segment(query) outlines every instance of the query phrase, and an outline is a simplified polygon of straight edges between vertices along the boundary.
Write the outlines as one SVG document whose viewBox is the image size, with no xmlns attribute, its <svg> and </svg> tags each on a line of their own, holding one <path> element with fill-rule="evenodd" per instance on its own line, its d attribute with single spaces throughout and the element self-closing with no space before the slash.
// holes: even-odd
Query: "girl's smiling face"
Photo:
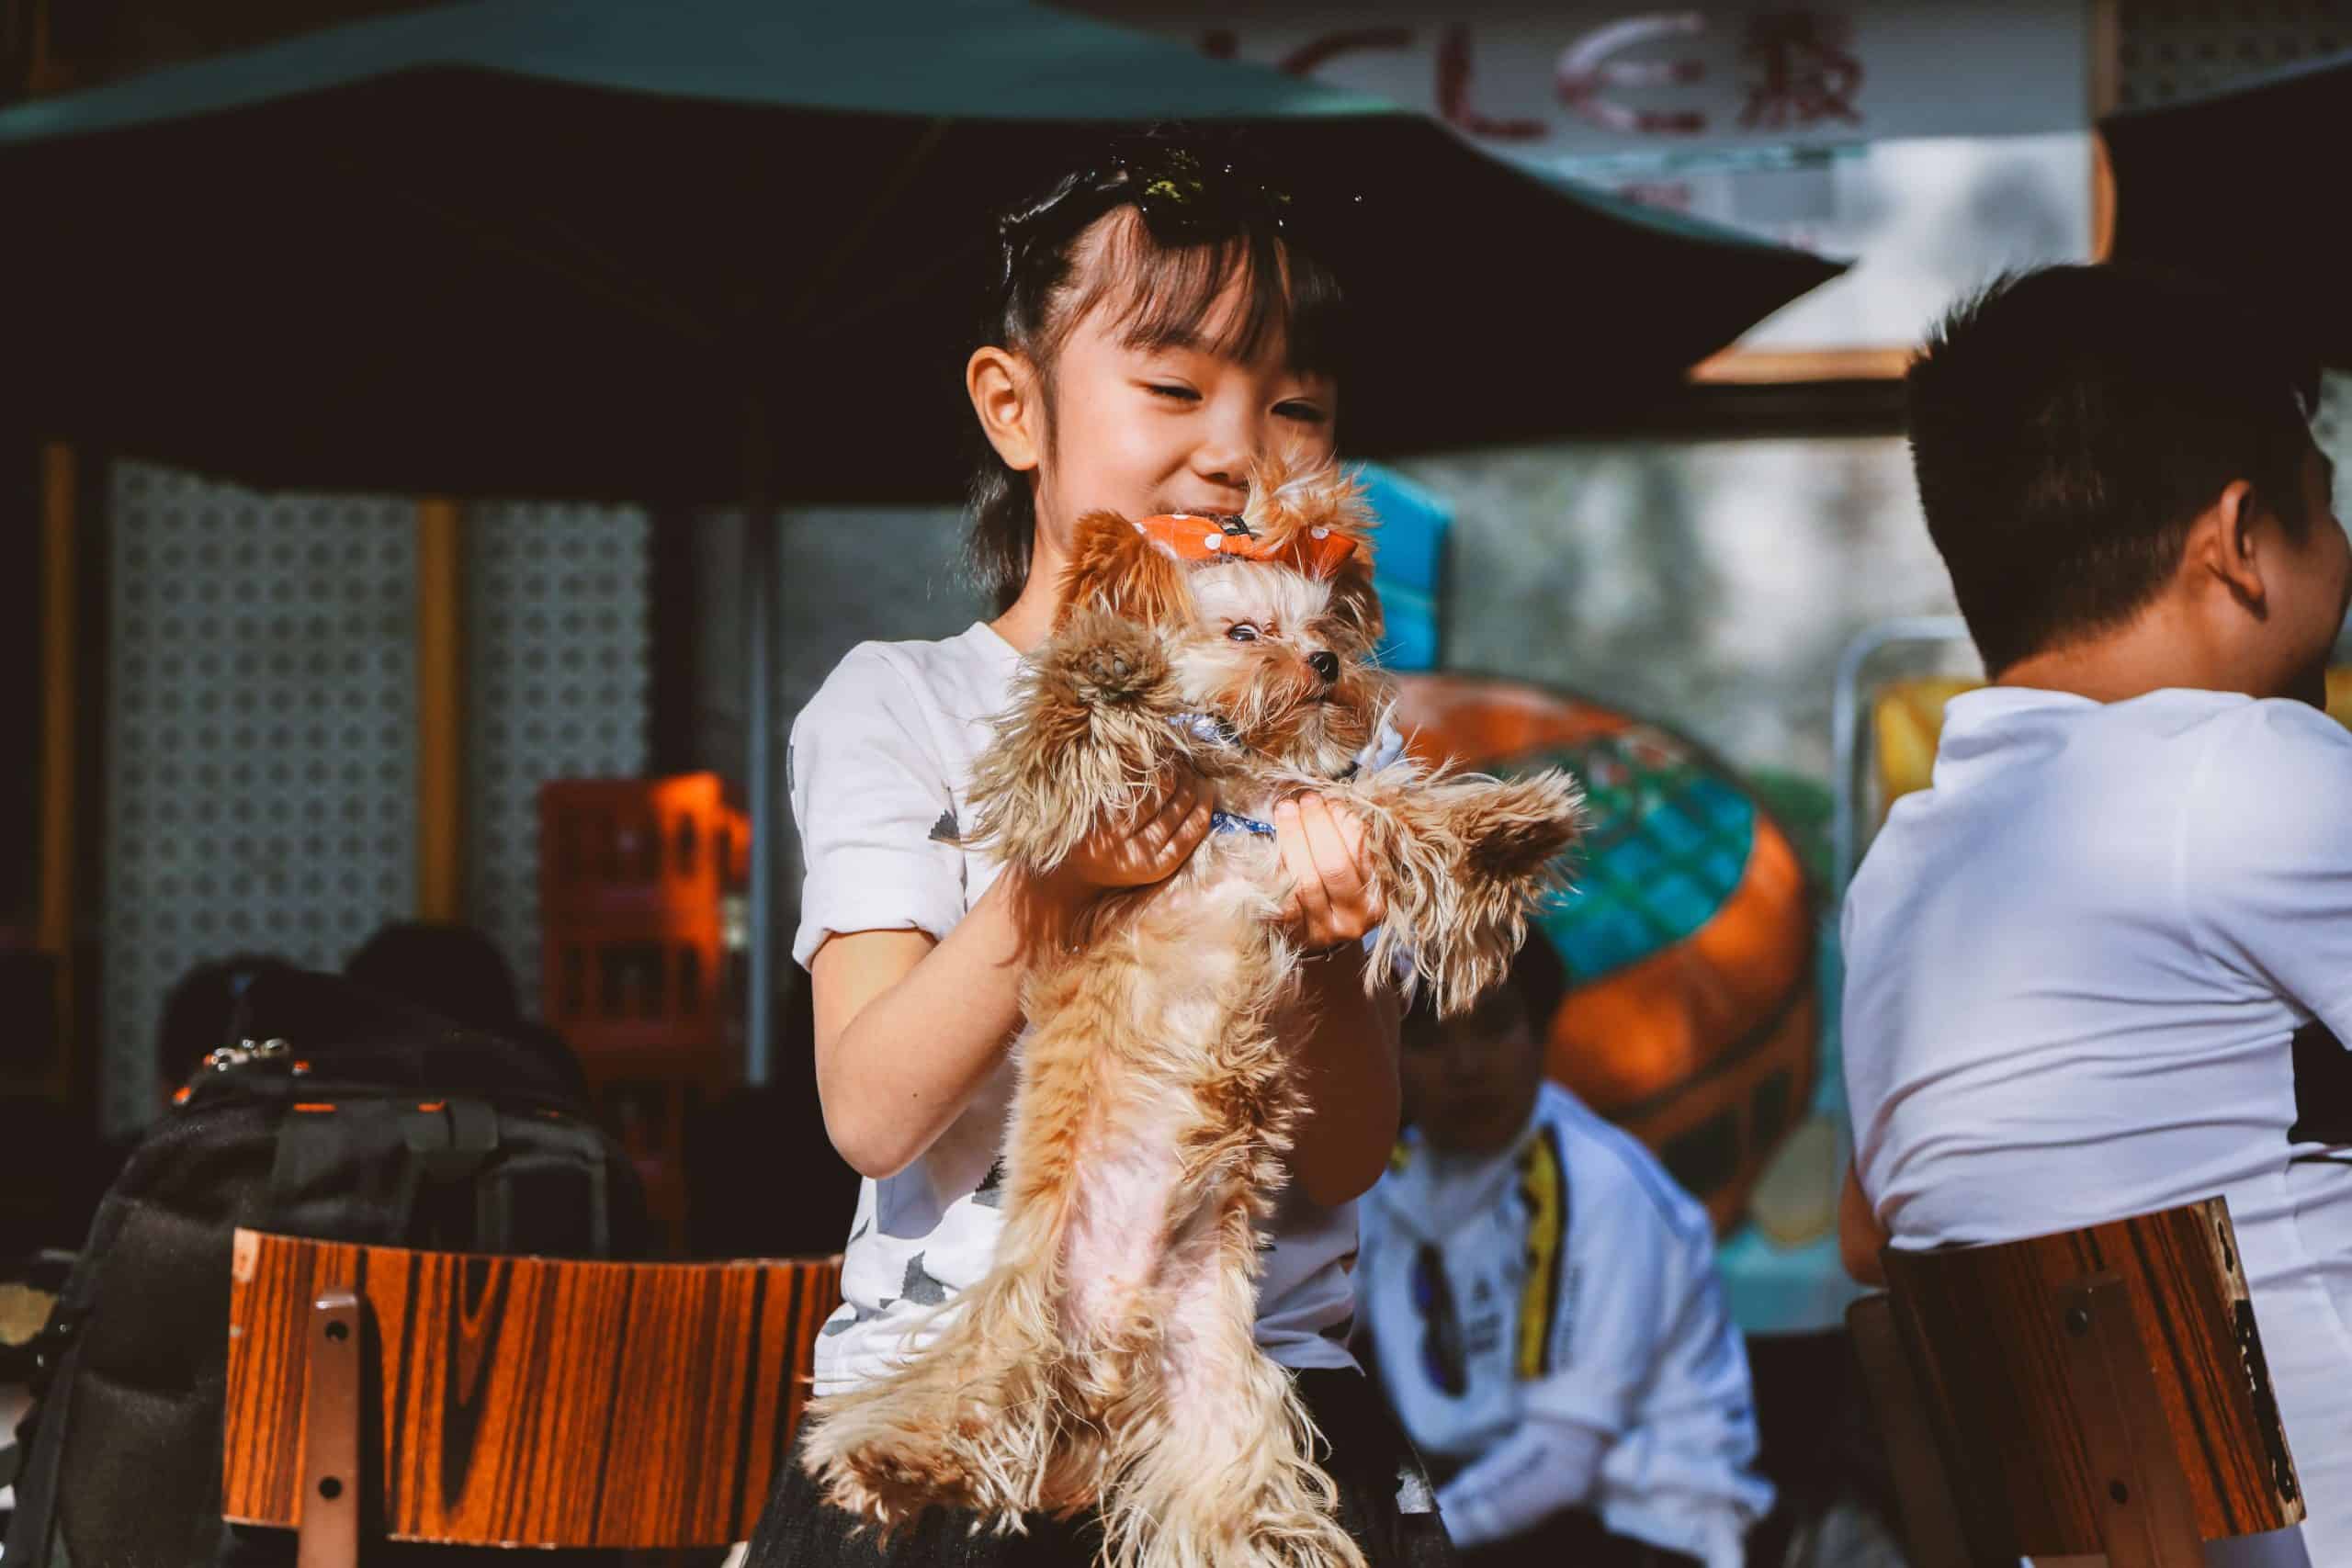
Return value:
<svg viewBox="0 0 2352 1568">
<path fill-rule="evenodd" d="M 1242 510 L 1252 459 L 1279 457 L 1298 472 L 1333 457 L 1339 394 L 1333 365 L 1343 329 L 1338 287 L 1329 271 L 1267 233 L 1239 233 L 1223 242 L 1163 246 L 1132 205 L 1099 218 L 1072 240 L 1035 304 L 1034 321 L 974 352 L 967 367 L 967 391 L 995 457 L 976 483 L 975 557 L 1001 595 L 998 629 L 1023 648 L 1050 626 L 1080 519 L 1100 510 L 1133 517 L 1169 513 L 1226 513 Z"/>
<path fill-rule="evenodd" d="M 1106 508 L 1132 518 L 1161 513 L 1238 513 L 1246 500 L 1250 464 L 1258 456 L 1284 455 L 1295 468 L 1310 467 L 1333 457 L 1338 389 L 1332 378 L 1294 367 L 1280 331 L 1264 333 L 1252 354 L 1233 352 L 1243 291 L 1238 281 L 1216 301 L 1196 331 L 1145 338 L 1125 323 L 1118 300 L 1106 300 L 1073 324 L 1051 364 L 1045 390 L 1045 439 L 1035 471 L 1034 497 L 1042 540 L 1055 555 L 1067 555 L 1078 519 Z"/>
</svg>

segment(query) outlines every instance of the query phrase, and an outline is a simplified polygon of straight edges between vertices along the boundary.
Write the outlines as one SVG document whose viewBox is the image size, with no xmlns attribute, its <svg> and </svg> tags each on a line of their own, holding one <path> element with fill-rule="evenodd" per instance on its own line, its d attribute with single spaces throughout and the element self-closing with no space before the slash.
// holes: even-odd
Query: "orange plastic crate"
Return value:
<svg viewBox="0 0 2352 1568">
<path fill-rule="evenodd" d="M 663 779 L 560 781 L 545 784 L 540 792 L 543 1015 L 589 1062 L 605 1054 L 646 1057 L 715 1050 L 737 999 L 724 948 L 725 897 L 742 886 L 749 855 L 748 828 L 742 814 L 726 807 L 717 774 L 698 773 Z"/>
<path fill-rule="evenodd" d="M 605 1120 L 638 1167 L 655 1220 L 674 1246 L 684 1239 L 686 1202 L 681 1147 L 692 1107 L 741 1081 L 740 1043 L 729 1026 L 742 1014 L 743 964 L 725 946 L 726 898 L 745 886 L 750 838 L 744 816 L 726 807 L 717 774 L 698 773 L 662 779 L 561 781 L 543 785 L 539 795 L 543 1016 L 575 1049 Z"/>
</svg>

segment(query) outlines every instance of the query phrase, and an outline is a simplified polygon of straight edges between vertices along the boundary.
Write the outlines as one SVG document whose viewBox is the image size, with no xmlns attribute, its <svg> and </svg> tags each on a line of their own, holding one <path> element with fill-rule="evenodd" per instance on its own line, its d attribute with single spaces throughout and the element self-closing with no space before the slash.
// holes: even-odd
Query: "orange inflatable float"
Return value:
<svg viewBox="0 0 2352 1568">
<path fill-rule="evenodd" d="M 1577 696 L 1515 681 L 1449 674 L 1403 676 L 1398 720 L 1416 756 L 1453 759 L 1491 773 L 1556 763 L 1573 772 L 1586 788 L 1592 821 L 1574 874 L 1577 890 L 1540 922 L 1567 966 L 1572 987 L 1548 1027 L 1548 1070 L 1595 1109 L 1638 1135 L 1709 1209 L 1720 1233 L 1735 1226 L 1775 1148 L 1806 1113 L 1813 1096 L 1818 1021 L 1811 893 L 1793 843 L 1730 769 L 1677 733 Z"/>
</svg>

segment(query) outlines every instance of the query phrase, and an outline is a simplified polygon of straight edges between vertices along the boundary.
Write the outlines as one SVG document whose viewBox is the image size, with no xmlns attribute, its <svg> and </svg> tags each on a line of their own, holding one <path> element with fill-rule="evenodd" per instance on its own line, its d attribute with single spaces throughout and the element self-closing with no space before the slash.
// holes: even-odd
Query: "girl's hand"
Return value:
<svg viewBox="0 0 2352 1568">
<path fill-rule="evenodd" d="M 1276 845 L 1293 885 L 1284 921 L 1305 950 L 1318 952 L 1357 941 L 1381 922 L 1385 908 L 1361 859 L 1363 832 L 1360 820 L 1348 811 L 1335 810 L 1318 795 L 1311 793 L 1280 803 L 1275 811 Z"/>
<path fill-rule="evenodd" d="M 1191 766 L 1182 766 L 1162 787 L 1125 816 L 1100 820 L 1054 874 L 1056 881 L 1074 897 L 1088 897 L 1101 891 L 1143 886 L 1161 881 L 1180 868 L 1208 831 L 1212 821 L 1212 793 Z"/>
</svg>

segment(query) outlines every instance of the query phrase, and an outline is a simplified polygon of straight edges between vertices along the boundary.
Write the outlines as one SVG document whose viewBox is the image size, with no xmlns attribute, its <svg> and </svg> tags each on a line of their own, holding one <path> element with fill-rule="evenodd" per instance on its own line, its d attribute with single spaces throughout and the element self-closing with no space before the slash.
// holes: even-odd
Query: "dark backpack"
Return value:
<svg viewBox="0 0 2352 1568">
<path fill-rule="evenodd" d="M 241 1003 L 236 1043 L 211 1055 L 174 1111 L 148 1134 L 106 1196 L 42 1338 L 37 1395 L 5 1552 L 9 1568 L 202 1568 L 293 1562 L 292 1532 L 234 1529 L 220 1518 L 229 1277 L 232 1230 L 243 1226 L 325 1240 L 452 1250 L 616 1258 L 642 1257 L 650 1235 L 639 1178 L 617 1146 L 587 1119 L 575 1069 L 537 1047 L 475 1032 L 331 976 L 290 972 L 256 977 Z M 390 1550 L 370 1562 L 416 1557 L 439 1568 L 472 1555 L 438 1549 Z"/>
</svg>

